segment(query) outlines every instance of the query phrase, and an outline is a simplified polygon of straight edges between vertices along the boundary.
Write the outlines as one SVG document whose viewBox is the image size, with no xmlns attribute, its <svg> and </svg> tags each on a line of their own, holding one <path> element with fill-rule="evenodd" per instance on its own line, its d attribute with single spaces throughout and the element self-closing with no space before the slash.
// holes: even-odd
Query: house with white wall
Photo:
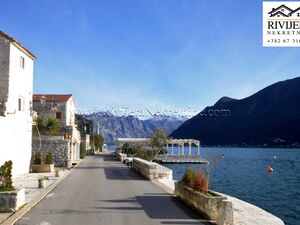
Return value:
<svg viewBox="0 0 300 225">
<path fill-rule="evenodd" d="M 1 139 L 0 144 L 0 166 L 7 160 L 13 160 L 13 176 L 24 174 L 29 172 L 31 155 L 32 119 L 32 101 L 33 75 L 34 61 L 36 58 L 29 50 L 13 38 L 0 30 L 0 135 Z"/>
<path fill-rule="evenodd" d="M 37 113 L 38 117 L 54 118 L 58 121 L 59 125 L 59 135 L 65 138 L 70 140 L 69 154 L 68 155 L 70 163 L 76 163 L 80 158 L 80 144 L 81 140 L 80 133 L 75 122 L 75 117 L 76 105 L 74 96 L 71 94 L 33 94 L 33 110 Z M 56 158 L 56 156 L 53 157 Z"/>
</svg>

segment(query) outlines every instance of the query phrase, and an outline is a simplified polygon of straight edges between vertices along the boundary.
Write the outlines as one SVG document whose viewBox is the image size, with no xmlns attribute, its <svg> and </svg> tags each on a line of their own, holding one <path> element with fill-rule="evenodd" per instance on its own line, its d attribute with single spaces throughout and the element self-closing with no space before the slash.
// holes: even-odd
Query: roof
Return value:
<svg viewBox="0 0 300 225">
<path fill-rule="evenodd" d="M 117 138 L 117 141 L 120 142 L 145 142 L 151 140 L 148 138 Z"/>
<path fill-rule="evenodd" d="M 283 4 L 278 7 L 276 8 L 273 8 L 271 12 L 269 12 L 269 14 L 273 14 L 273 13 L 281 8 L 284 8 L 291 12 L 293 11 L 293 10 Z"/>
<path fill-rule="evenodd" d="M 291 15 L 300 10 L 300 7 L 298 7 L 298 8 L 291 12 L 290 15 Z"/>
<path fill-rule="evenodd" d="M 33 102 L 37 102 L 40 101 L 40 100 L 43 95 L 46 99 L 46 103 L 47 101 L 50 102 L 48 101 L 64 102 L 68 101 L 72 96 L 72 94 L 33 94 Z"/>
<path fill-rule="evenodd" d="M 289 17 L 287 15 L 279 11 L 271 15 L 271 17 L 274 17 L 278 15 L 279 14 L 283 16 L 284 17 Z"/>
<path fill-rule="evenodd" d="M 0 37 L 2 37 L 8 40 L 9 41 L 19 49 L 26 54 L 33 60 L 36 60 L 36 56 L 32 53 L 25 47 L 19 42 L 10 36 L 6 33 L 0 30 Z"/>
</svg>

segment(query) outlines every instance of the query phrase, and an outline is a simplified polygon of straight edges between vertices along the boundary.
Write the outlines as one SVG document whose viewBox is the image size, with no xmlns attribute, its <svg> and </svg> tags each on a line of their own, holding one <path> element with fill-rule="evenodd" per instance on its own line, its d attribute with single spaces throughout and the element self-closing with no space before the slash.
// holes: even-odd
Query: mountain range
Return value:
<svg viewBox="0 0 300 225">
<path fill-rule="evenodd" d="M 120 117 L 112 115 L 103 112 L 99 112 L 92 115 L 86 116 L 87 119 L 93 120 L 95 132 L 104 135 L 105 143 L 109 145 L 114 145 L 117 138 L 143 138 L 148 137 L 155 130 L 160 128 L 165 130 L 167 134 L 171 133 L 181 125 L 186 119 L 182 118 L 173 117 L 167 116 L 157 116 L 144 120 L 138 118 L 133 116 L 124 116 Z"/>
<path fill-rule="evenodd" d="M 227 97 L 223 97 L 212 106 L 207 107 L 201 112 L 192 118 L 184 122 L 180 127 L 169 135 L 174 138 L 191 138 L 200 140 L 202 145 L 213 146 L 260 146 L 295 147 L 300 146 L 300 77 L 293 79 L 282 81 L 269 86 L 246 98 L 242 99 L 235 99 Z"/>
</svg>

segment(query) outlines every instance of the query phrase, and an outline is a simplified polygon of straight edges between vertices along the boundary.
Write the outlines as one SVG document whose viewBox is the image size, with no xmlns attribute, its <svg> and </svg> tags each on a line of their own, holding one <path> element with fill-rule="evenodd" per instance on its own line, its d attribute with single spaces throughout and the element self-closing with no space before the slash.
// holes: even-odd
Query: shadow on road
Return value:
<svg viewBox="0 0 300 225">
<path fill-rule="evenodd" d="M 139 175 L 132 170 L 128 168 L 124 167 L 107 167 L 109 168 L 104 168 L 104 172 L 106 177 L 106 179 L 111 180 L 146 180 L 145 178 Z"/>
<path fill-rule="evenodd" d="M 110 154 L 109 155 L 105 154 L 101 154 L 97 155 L 89 156 L 89 158 L 81 164 L 73 169 L 78 171 L 83 170 L 88 170 L 92 172 L 95 170 L 99 170 L 99 174 L 101 169 L 104 172 L 106 179 L 111 180 L 145 180 L 147 179 L 143 177 L 136 173 L 132 170 L 114 159 L 114 155 Z M 99 158 L 103 159 L 102 163 L 100 165 L 99 161 L 91 162 L 91 161 L 96 158 L 100 159 Z"/>
<path fill-rule="evenodd" d="M 200 225 L 213 225 L 212 223 L 204 221 L 188 221 L 180 220 L 178 221 L 162 221 L 161 224 L 169 224 L 176 225 L 174 224 L 185 225 L 197 224 Z"/>
<path fill-rule="evenodd" d="M 148 217 L 152 219 L 168 220 L 170 221 L 162 221 L 161 224 L 197 224 L 210 225 L 214 224 L 206 221 L 208 220 L 203 220 L 199 215 L 189 208 L 183 203 L 174 197 L 167 194 L 160 194 L 156 195 L 150 193 L 150 195 L 144 194 L 146 195 L 137 196 L 133 198 L 123 199 L 99 200 L 106 203 L 112 203 L 112 206 L 106 207 L 94 207 L 94 209 L 103 210 L 112 210 L 119 214 L 125 211 L 136 210 L 142 210 L 146 213 Z"/>
</svg>

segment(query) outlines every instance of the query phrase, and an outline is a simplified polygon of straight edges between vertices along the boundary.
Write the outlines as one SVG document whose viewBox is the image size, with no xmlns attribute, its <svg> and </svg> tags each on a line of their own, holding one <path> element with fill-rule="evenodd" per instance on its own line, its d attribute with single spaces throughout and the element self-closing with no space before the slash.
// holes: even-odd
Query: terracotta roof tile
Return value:
<svg viewBox="0 0 300 225">
<path fill-rule="evenodd" d="M 41 97 L 44 96 L 46 98 L 46 102 L 53 101 L 61 102 L 65 102 L 69 100 L 72 96 L 72 94 L 34 94 L 33 97 L 33 101 L 36 102 L 40 101 Z"/>
</svg>

